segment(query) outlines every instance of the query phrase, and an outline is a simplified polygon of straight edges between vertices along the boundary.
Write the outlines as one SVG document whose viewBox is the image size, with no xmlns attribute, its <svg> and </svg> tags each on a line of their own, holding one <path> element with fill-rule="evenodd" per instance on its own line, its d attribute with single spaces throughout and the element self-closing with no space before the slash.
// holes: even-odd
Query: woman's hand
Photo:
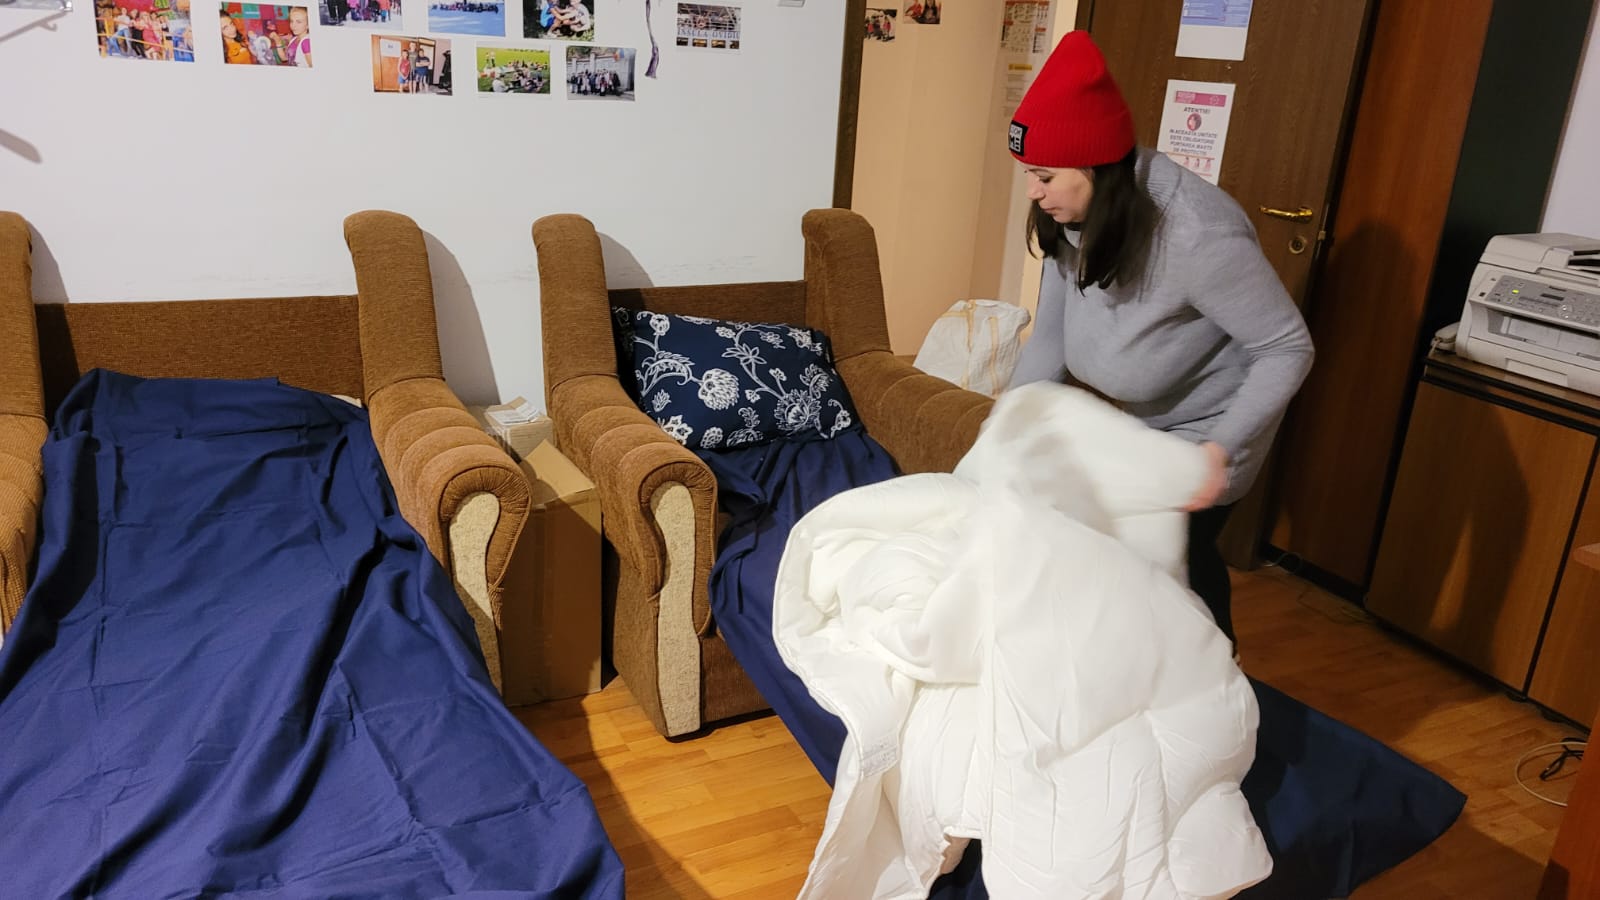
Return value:
<svg viewBox="0 0 1600 900">
<path fill-rule="evenodd" d="M 1221 446 L 1213 442 L 1206 442 L 1201 445 L 1207 460 L 1207 474 L 1200 487 L 1186 508 L 1187 512 L 1196 512 L 1212 507 L 1228 485 L 1227 472 L 1228 454 Z"/>
</svg>

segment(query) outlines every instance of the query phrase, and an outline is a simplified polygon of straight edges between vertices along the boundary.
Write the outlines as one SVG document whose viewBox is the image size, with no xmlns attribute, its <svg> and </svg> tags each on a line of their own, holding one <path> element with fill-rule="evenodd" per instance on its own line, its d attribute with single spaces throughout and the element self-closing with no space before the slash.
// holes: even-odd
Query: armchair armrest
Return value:
<svg viewBox="0 0 1600 900">
<path fill-rule="evenodd" d="M 560 431 L 559 444 L 594 483 L 601 500 L 603 526 L 624 564 L 633 571 L 644 594 L 656 598 L 676 574 L 669 562 L 674 543 L 686 549 L 692 542 L 693 553 L 692 578 L 691 625 L 697 635 L 710 630 L 709 577 L 714 559 L 717 492 L 715 477 L 705 463 L 673 439 L 635 405 L 616 378 L 600 375 L 570 379 L 552 392 L 550 412 Z M 679 542 L 663 527 L 660 506 L 664 494 L 673 487 L 685 488 L 691 520 L 673 524 L 693 527 Z"/>
<path fill-rule="evenodd" d="M 28 587 L 28 576 L 36 546 L 38 519 L 43 492 L 41 449 L 48 432 L 44 406 L 35 313 L 31 292 L 31 232 L 25 219 L 16 213 L 0 211 L 0 335 L 6 336 L 6 347 L 0 354 L 0 632 L 8 631 L 19 613 Z"/>
<path fill-rule="evenodd" d="M 41 447 L 47 435 L 47 428 L 43 419 L 37 416 L 0 414 L 0 631 L 8 631 L 19 613 L 28 588 L 29 570 L 36 547 L 38 517 L 43 494 Z"/>
<path fill-rule="evenodd" d="M 715 551 L 716 480 L 707 465 L 670 437 L 632 402 L 615 376 L 593 375 L 570 378 L 550 390 L 550 414 L 557 424 L 560 446 L 597 487 L 604 533 L 620 560 L 612 628 L 612 659 L 648 717 L 666 735 L 691 733 L 702 725 L 702 638 L 710 632 L 709 578 Z"/>
<path fill-rule="evenodd" d="M 836 364 L 869 434 L 889 452 L 903 473 L 949 472 L 970 448 L 993 403 L 990 398 L 926 374 L 894 356 L 890 348 L 875 236 L 870 224 L 858 214 L 844 209 L 815 209 L 803 216 L 808 324 L 826 331 L 834 348 Z"/>
<path fill-rule="evenodd" d="M 601 242 L 591 222 L 577 215 L 550 215 L 536 220 L 531 231 L 538 259 L 547 405 L 563 453 L 597 485 L 604 534 L 619 558 L 611 638 L 612 659 L 645 713 L 665 735 L 685 734 L 702 724 L 702 637 L 710 632 L 709 577 L 715 550 L 716 481 L 708 467 L 637 408 L 620 383 Z M 559 335 L 561 352 L 550 352 L 554 335 Z"/>
<path fill-rule="evenodd" d="M 971 447 L 992 406 L 992 399 L 922 372 L 886 351 L 869 351 L 839 362 L 838 367 L 868 433 L 890 453 L 904 474 L 951 471 Z"/>
<path fill-rule="evenodd" d="M 484 574 L 494 621 L 499 624 L 503 582 L 509 559 L 529 514 L 530 490 L 522 471 L 482 429 L 441 378 L 415 378 L 391 384 L 371 394 L 369 408 L 373 436 L 397 496 L 402 515 L 422 534 L 432 554 L 453 571 L 450 541 L 452 526 L 472 498 L 488 493 L 498 501 L 498 514 L 487 542 Z"/>
</svg>

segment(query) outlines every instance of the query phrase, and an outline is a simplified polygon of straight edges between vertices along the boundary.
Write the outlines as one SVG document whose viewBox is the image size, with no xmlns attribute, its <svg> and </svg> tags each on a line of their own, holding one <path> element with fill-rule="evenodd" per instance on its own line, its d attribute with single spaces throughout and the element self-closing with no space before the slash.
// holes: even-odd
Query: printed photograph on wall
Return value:
<svg viewBox="0 0 1600 900">
<path fill-rule="evenodd" d="M 477 92 L 481 95 L 517 94 L 550 95 L 550 51 L 545 49 L 514 48 L 479 45 L 476 50 Z"/>
<path fill-rule="evenodd" d="M 428 31 L 450 33 L 505 37 L 505 6 L 498 0 L 430 0 L 428 15 Z"/>
<path fill-rule="evenodd" d="M 634 48 L 575 46 L 567 48 L 566 65 L 568 96 L 574 99 L 634 100 L 634 81 L 636 52 Z"/>
<path fill-rule="evenodd" d="M 929 25 L 939 25 L 941 20 L 942 0 L 905 0 L 904 13 L 908 21 Z"/>
<path fill-rule="evenodd" d="M 102 57 L 162 61 L 194 62 L 195 37 L 192 30 L 189 0 L 95 0 L 96 29 L 99 52 Z"/>
<path fill-rule="evenodd" d="M 309 68 L 313 63 L 309 22 L 309 8 L 305 6 L 285 6 L 243 3 L 223 3 L 220 10 L 220 28 L 224 62 L 228 64 L 286 66 Z"/>
<path fill-rule="evenodd" d="M 877 8 L 867 7 L 865 14 L 865 39 L 877 41 L 888 42 L 895 40 L 895 33 L 894 28 L 897 15 L 897 10 L 893 8 Z"/>
<path fill-rule="evenodd" d="M 594 0 L 523 0 L 524 37 L 536 39 L 556 39 L 580 41 L 595 41 Z"/>
<path fill-rule="evenodd" d="M 359 27 L 368 29 L 400 27 L 401 10 L 401 0 L 319 0 L 319 18 L 322 25 Z"/>
<path fill-rule="evenodd" d="M 740 7 L 695 3 L 677 3 L 677 18 L 676 46 L 700 49 L 725 50 L 740 50 Z"/>
<path fill-rule="evenodd" d="M 372 39 L 372 74 L 374 91 L 379 93 L 452 95 L 451 54 L 451 40 L 441 38 L 374 35 Z"/>
</svg>

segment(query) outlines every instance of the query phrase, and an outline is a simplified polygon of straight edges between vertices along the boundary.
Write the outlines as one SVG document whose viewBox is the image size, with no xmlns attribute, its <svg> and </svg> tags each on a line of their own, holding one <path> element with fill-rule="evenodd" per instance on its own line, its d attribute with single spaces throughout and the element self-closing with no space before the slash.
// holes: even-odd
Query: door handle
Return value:
<svg viewBox="0 0 1600 900">
<path fill-rule="evenodd" d="M 1297 210 L 1288 210 L 1273 208 L 1265 206 L 1260 206 L 1259 211 L 1266 215 L 1294 222 L 1307 222 L 1313 218 L 1314 213 L 1312 209 L 1302 206 Z"/>
</svg>

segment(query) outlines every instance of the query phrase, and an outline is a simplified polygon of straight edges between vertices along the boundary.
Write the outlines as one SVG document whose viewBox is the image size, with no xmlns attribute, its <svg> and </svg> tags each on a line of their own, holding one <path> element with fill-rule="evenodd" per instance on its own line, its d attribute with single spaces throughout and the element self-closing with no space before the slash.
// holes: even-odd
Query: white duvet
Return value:
<svg viewBox="0 0 1600 900">
<path fill-rule="evenodd" d="M 1202 603 L 1184 587 L 1185 515 L 1178 511 L 1199 486 L 1205 465 L 1197 446 L 1152 430 L 1081 390 L 1036 383 L 1002 395 L 974 447 L 953 474 L 912 475 L 840 494 L 800 520 L 789 537 L 775 591 L 774 636 L 784 660 L 848 729 L 826 822 L 801 898 L 921 898 L 974 837 L 983 839 L 983 880 L 995 898 L 1209 898 L 1230 896 L 1268 876 L 1272 862 L 1239 788 L 1253 758 L 1258 713 L 1253 692 Z"/>
</svg>

